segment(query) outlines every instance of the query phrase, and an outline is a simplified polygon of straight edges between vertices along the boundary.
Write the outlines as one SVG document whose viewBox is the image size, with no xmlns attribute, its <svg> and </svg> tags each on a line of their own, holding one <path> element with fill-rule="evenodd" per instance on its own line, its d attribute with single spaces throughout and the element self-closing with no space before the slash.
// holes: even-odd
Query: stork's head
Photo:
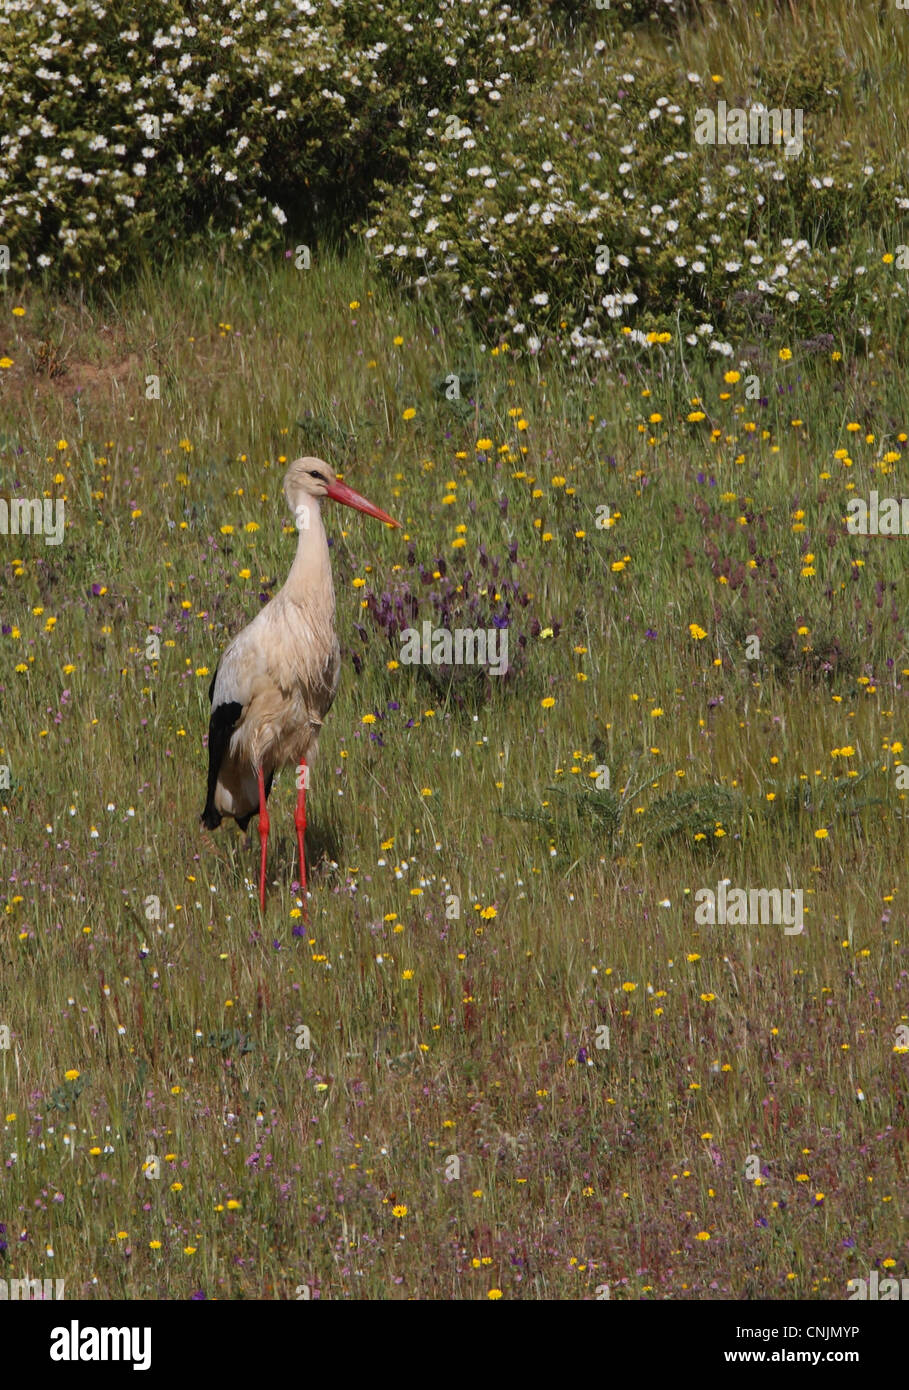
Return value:
<svg viewBox="0 0 909 1390">
<path fill-rule="evenodd" d="M 284 481 L 284 492 L 288 505 L 296 518 L 301 514 L 305 519 L 309 514 L 306 509 L 314 499 L 318 501 L 325 497 L 363 512 L 393 527 L 400 527 L 399 523 L 378 507 L 337 479 L 331 467 L 323 460 L 313 457 L 302 457 L 293 461 L 288 467 Z"/>
</svg>

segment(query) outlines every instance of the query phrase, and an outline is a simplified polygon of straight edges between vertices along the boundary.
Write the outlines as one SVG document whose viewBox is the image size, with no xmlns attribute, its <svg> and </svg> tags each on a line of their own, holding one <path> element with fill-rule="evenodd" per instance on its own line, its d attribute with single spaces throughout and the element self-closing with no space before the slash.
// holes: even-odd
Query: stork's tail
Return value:
<svg viewBox="0 0 909 1390">
<path fill-rule="evenodd" d="M 218 828 L 224 819 L 224 815 L 218 811 L 214 803 L 214 798 L 217 781 L 211 789 L 209 798 L 200 818 L 200 823 L 209 830 L 214 830 Z M 235 815 L 234 818 L 241 830 L 246 831 L 253 816 L 259 814 L 259 809 L 257 805 L 242 815 Z M 265 793 L 267 798 L 270 793 L 274 776 L 272 769 L 265 779 Z"/>
</svg>

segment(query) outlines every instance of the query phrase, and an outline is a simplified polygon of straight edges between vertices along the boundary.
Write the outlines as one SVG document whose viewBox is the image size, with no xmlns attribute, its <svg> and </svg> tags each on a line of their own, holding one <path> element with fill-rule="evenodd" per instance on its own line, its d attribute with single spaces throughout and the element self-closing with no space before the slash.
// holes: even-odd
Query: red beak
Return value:
<svg viewBox="0 0 909 1390">
<path fill-rule="evenodd" d="M 338 480 L 326 487 L 326 494 L 330 499 L 353 508 L 377 519 L 392 527 L 400 527 L 400 523 L 344 483 Z"/>
</svg>

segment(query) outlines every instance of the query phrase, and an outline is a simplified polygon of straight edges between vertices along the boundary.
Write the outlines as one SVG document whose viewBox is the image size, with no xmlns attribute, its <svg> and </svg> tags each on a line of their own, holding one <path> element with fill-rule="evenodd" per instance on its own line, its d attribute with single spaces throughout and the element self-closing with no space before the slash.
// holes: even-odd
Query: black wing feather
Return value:
<svg viewBox="0 0 909 1390">
<path fill-rule="evenodd" d="M 209 766 L 206 804 L 200 819 L 203 825 L 210 830 L 218 828 L 223 818 L 214 806 L 214 797 L 221 766 L 228 749 L 232 735 L 242 714 L 243 705 L 235 700 L 220 704 L 212 710 L 209 727 L 208 749 L 209 753 Z M 240 828 L 245 831 L 252 816 L 259 813 L 257 808 L 245 816 L 236 818 Z M 218 671 L 217 666 L 209 686 L 209 702 L 213 701 Z M 274 774 L 272 769 L 268 774 L 265 784 L 266 800 L 271 790 Z"/>
<path fill-rule="evenodd" d="M 209 766 L 206 804 L 201 817 L 202 824 L 212 831 L 220 825 L 222 817 L 215 807 L 214 802 L 215 791 L 222 762 L 227 752 L 232 734 L 242 714 L 242 705 L 238 702 L 230 702 L 217 706 L 212 712 L 209 727 L 208 747 L 209 757 Z"/>
</svg>

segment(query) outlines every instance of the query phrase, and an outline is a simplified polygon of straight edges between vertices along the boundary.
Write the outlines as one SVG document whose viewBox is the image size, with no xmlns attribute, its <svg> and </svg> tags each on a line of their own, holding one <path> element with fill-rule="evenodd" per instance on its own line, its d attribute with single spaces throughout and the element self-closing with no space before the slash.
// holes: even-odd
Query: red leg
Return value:
<svg viewBox="0 0 909 1390">
<path fill-rule="evenodd" d="M 305 759 L 301 761 L 297 776 L 297 782 L 298 792 L 294 818 L 297 835 L 299 860 L 299 878 L 304 915 L 306 915 L 306 902 L 307 888 L 304 844 L 306 821 L 305 807 L 306 787 L 308 771 Z"/>
<path fill-rule="evenodd" d="M 266 805 L 266 796 L 263 770 L 260 765 L 258 772 L 259 806 L 259 832 L 261 844 L 260 881 L 260 908 L 264 913 L 265 901 L 266 861 L 268 833 L 269 833 L 270 823 Z"/>
</svg>

